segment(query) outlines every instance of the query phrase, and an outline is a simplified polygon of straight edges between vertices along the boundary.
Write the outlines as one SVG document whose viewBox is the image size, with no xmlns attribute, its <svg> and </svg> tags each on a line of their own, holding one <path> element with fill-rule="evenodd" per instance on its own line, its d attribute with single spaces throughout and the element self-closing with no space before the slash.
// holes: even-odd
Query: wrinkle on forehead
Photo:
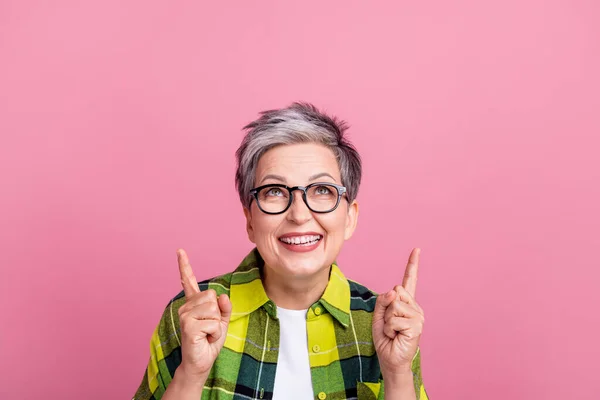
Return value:
<svg viewBox="0 0 600 400">
<path fill-rule="evenodd" d="M 260 159 L 257 166 L 256 175 L 256 182 L 258 182 L 265 176 L 269 174 L 278 175 L 284 177 L 286 185 L 302 185 L 307 184 L 310 177 L 322 173 L 328 173 L 335 178 L 335 183 L 341 183 L 339 167 L 335 156 L 331 150 L 324 146 L 312 143 L 306 144 L 282 145 L 269 150 Z M 323 180 L 329 181 L 331 179 L 324 176 Z"/>
</svg>

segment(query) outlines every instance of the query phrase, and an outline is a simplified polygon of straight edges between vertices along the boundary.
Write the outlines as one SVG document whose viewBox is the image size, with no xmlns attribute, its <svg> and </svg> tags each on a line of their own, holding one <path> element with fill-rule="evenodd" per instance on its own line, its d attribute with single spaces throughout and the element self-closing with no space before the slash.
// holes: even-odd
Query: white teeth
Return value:
<svg viewBox="0 0 600 400">
<path fill-rule="evenodd" d="M 306 235 L 304 236 L 286 237 L 278 239 L 285 243 L 289 244 L 300 245 L 300 244 L 304 245 L 308 245 L 313 244 L 322 238 L 321 237 L 320 235 Z"/>
</svg>

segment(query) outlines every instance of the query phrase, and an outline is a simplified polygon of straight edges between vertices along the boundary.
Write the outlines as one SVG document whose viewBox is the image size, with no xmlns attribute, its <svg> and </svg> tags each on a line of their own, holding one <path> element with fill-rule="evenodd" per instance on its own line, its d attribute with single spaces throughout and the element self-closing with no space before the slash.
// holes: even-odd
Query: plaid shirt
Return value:
<svg viewBox="0 0 600 400">
<path fill-rule="evenodd" d="M 316 399 L 384 399 L 384 385 L 377 356 L 372 339 L 372 315 L 377 295 L 360 284 L 345 278 L 335 262 L 331 269 L 329 281 L 323 296 L 307 310 L 307 336 L 313 391 Z M 200 399 L 272 399 L 279 347 L 279 323 L 276 312 L 276 306 L 267 296 L 262 283 L 260 271 L 264 262 L 255 248 L 233 272 L 198 283 L 201 290 L 214 289 L 218 294 L 227 293 L 232 301 L 232 314 L 225 343 L 211 370 Z M 168 303 L 150 341 L 151 356 L 142 381 L 133 400 L 160 400 L 181 362 L 180 324 L 177 309 L 186 302 L 183 290 Z M 420 365 L 420 351 L 411 362 L 417 399 L 428 400 L 422 381 Z"/>
</svg>

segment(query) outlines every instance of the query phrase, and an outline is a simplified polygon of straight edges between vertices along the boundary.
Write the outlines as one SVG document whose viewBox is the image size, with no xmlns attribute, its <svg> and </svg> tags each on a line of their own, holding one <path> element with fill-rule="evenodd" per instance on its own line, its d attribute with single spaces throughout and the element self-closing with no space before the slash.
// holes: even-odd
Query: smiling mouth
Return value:
<svg viewBox="0 0 600 400">
<path fill-rule="evenodd" d="M 289 245 L 304 246 L 309 246 L 313 245 L 322 240 L 323 236 L 321 235 L 303 235 L 305 236 L 283 237 L 279 238 L 279 241 Z"/>
</svg>

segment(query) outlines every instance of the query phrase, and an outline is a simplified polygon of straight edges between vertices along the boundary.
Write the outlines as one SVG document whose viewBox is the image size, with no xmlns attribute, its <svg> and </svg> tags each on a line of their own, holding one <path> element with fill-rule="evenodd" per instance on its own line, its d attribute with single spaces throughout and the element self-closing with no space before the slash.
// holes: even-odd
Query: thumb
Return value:
<svg viewBox="0 0 600 400">
<path fill-rule="evenodd" d="M 377 298 L 373 313 L 373 322 L 375 322 L 383 319 L 386 311 L 388 307 L 394 300 L 396 296 L 396 293 L 393 289 L 383 294 L 380 294 Z"/>
<path fill-rule="evenodd" d="M 218 298 L 218 304 L 221 312 L 222 320 L 227 324 L 229 324 L 230 319 L 232 311 L 232 305 L 230 300 L 227 294 L 221 294 Z"/>
</svg>

